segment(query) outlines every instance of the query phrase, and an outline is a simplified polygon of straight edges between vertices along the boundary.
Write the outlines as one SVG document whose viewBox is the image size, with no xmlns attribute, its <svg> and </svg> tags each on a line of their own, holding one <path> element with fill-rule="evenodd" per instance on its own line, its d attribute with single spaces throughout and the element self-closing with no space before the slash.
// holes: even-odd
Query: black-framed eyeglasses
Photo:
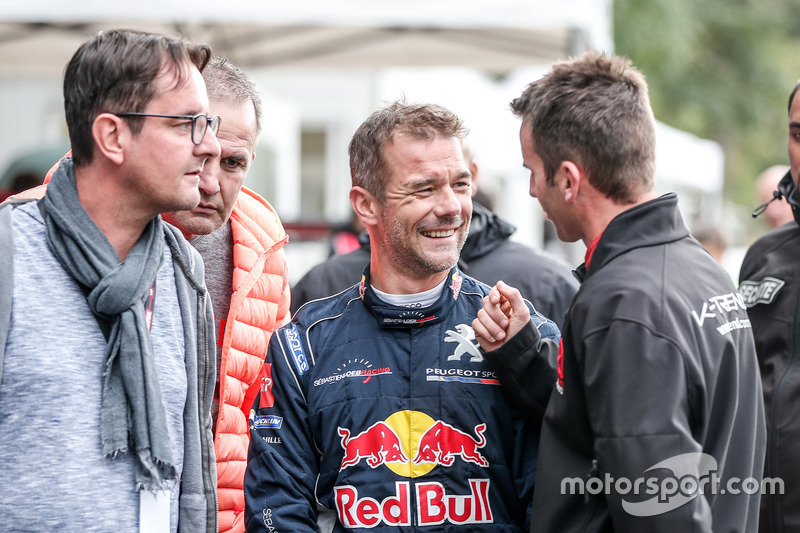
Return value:
<svg viewBox="0 0 800 533">
<path fill-rule="evenodd" d="M 192 128 L 191 134 L 192 142 L 196 145 L 200 145 L 208 128 L 216 135 L 218 132 L 221 121 L 221 116 L 210 116 L 200 113 L 193 116 L 189 115 L 177 115 L 155 114 L 131 112 L 128 113 L 115 113 L 115 116 L 122 117 L 135 116 L 144 117 L 170 118 L 174 119 L 191 120 Z"/>
</svg>

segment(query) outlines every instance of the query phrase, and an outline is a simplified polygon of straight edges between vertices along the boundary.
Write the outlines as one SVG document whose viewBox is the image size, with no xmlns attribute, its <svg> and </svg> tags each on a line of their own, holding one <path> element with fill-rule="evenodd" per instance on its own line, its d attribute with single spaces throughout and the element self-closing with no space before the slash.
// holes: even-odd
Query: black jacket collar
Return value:
<svg viewBox="0 0 800 533">
<path fill-rule="evenodd" d="M 638 205 L 616 216 L 607 226 L 595 249 L 588 272 L 584 263 L 574 272 L 581 282 L 615 258 L 633 249 L 659 245 L 679 240 L 688 236 L 690 232 L 684 223 L 678 207 L 678 199 L 676 193 L 669 193 L 649 201 Z"/>
<path fill-rule="evenodd" d="M 794 218 L 797 223 L 800 224 L 800 194 L 799 194 L 791 174 L 791 170 L 789 170 L 779 183 L 777 187 L 782 196 L 790 205 L 792 209 Z"/>
</svg>

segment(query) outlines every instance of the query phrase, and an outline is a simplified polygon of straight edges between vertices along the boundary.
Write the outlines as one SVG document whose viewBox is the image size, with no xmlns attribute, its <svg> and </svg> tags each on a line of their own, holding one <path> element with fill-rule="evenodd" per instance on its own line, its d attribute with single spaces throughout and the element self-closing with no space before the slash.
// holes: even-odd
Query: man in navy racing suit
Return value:
<svg viewBox="0 0 800 533">
<path fill-rule="evenodd" d="M 535 478 L 538 429 L 508 402 L 496 376 L 478 348 L 471 323 L 490 288 L 460 272 L 456 266 L 472 214 L 469 173 L 459 146 L 465 131 L 459 118 L 435 105 L 413 105 L 397 102 L 373 113 L 356 133 L 350 145 L 352 179 L 351 204 L 371 235 L 370 260 L 359 283 L 342 293 L 306 304 L 289 324 L 273 335 L 262 375 L 262 387 L 250 418 L 252 436 L 245 483 L 247 531 L 466 531 L 525 532 Z M 542 336 L 558 341 L 558 328 L 525 303 Z"/>
</svg>

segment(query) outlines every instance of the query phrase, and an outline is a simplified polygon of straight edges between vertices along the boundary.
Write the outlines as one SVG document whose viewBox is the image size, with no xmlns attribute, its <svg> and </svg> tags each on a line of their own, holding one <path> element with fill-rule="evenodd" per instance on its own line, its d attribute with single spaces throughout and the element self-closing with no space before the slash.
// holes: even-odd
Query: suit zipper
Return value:
<svg viewBox="0 0 800 533">
<path fill-rule="evenodd" d="M 592 459 L 592 463 L 591 468 L 586 477 L 587 484 L 584 484 L 588 486 L 588 482 L 593 478 L 595 478 L 599 470 L 599 465 L 597 459 Z M 584 500 L 587 505 L 590 501 L 590 495 L 588 490 L 584 490 Z"/>
<path fill-rule="evenodd" d="M 771 450 L 771 454 L 769 474 L 772 476 L 776 475 L 776 471 L 778 459 L 778 441 L 777 437 L 778 411 L 777 407 L 780 402 L 780 394 L 783 386 L 791 373 L 796 360 L 796 354 L 798 343 L 798 329 L 800 326 L 800 295 L 796 301 L 790 349 L 791 357 L 789 364 L 780 381 L 776 389 L 773 401 L 770 425 L 768 429 L 768 442 Z M 779 501 L 777 495 L 773 495 L 770 499 L 769 507 L 769 514 L 773 531 L 780 533 L 782 530 L 780 523 Z"/>
</svg>

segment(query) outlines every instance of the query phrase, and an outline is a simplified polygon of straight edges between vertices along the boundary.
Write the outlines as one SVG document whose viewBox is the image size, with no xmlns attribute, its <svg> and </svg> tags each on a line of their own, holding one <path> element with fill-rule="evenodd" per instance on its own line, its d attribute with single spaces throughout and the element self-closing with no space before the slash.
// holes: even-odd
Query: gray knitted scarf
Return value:
<svg viewBox="0 0 800 533">
<path fill-rule="evenodd" d="M 67 273 L 88 291 L 87 302 L 93 314 L 110 325 L 106 348 L 102 402 L 101 430 L 103 454 L 112 460 L 119 452 L 135 451 L 135 481 L 137 490 L 161 488 L 164 480 L 176 477 L 152 345 L 146 321 L 144 301 L 154 281 L 163 258 L 164 239 L 160 216 L 151 220 L 123 263 L 109 242 L 84 209 L 79 200 L 71 158 L 65 158 L 50 182 L 43 201 L 48 245 Z"/>
</svg>

